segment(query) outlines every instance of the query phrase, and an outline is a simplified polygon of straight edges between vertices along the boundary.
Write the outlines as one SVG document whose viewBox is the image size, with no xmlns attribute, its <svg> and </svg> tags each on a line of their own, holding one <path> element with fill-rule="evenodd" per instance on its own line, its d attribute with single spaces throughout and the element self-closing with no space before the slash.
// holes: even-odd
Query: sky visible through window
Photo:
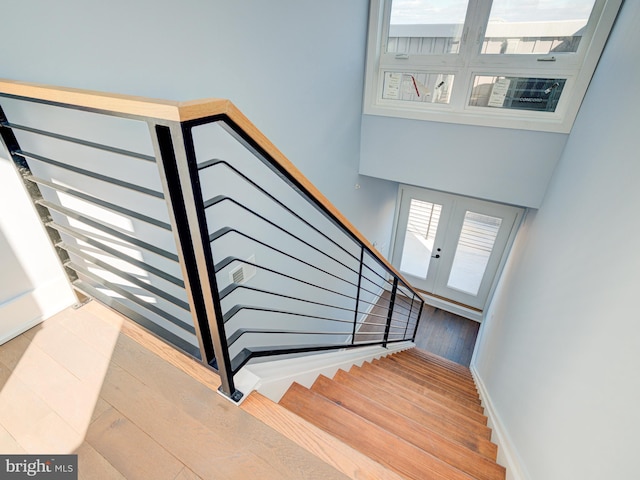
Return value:
<svg viewBox="0 0 640 480">
<path fill-rule="evenodd" d="M 542 22 L 576 20 L 588 20 L 595 0 L 494 0 L 491 15 L 491 21 L 518 22 Z M 450 24 L 463 23 L 465 18 L 468 0 L 392 0 L 391 25 L 406 24 Z"/>
</svg>

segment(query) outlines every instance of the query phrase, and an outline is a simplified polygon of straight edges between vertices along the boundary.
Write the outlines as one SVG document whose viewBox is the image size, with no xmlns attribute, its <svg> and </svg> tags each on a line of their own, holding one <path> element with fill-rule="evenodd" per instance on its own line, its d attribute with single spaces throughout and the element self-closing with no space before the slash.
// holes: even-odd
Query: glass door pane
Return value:
<svg viewBox="0 0 640 480">
<path fill-rule="evenodd" d="M 471 295 L 477 295 L 485 273 L 502 222 L 501 218 L 481 214 L 470 211 L 466 211 L 448 280 L 447 287 L 452 288 Z"/>
<path fill-rule="evenodd" d="M 393 0 L 391 9 L 387 49 L 388 53 L 423 55 L 444 54 L 458 54 L 460 49 L 460 42 L 469 0 Z"/>
<path fill-rule="evenodd" d="M 405 273 L 424 279 L 426 278 L 432 256 L 435 238 L 442 210 L 442 205 L 416 199 L 411 199 L 403 249 L 401 259 L 400 270 Z"/>
<path fill-rule="evenodd" d="M 551 2 L 511 0 L 493 0 L 491 12 L 482 48 L 483 54 L 531 54 L 546 55 L 552 53 L 576 52 L 596 0 L 587 0 L 557 1 Z"/>
</svg>

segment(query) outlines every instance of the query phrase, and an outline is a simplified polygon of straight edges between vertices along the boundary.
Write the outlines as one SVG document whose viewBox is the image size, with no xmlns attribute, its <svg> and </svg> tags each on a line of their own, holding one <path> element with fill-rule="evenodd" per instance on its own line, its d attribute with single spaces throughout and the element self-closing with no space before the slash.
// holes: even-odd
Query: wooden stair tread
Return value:
<svg viewBox="0 0 640 480">
<path fill-rule="evenodd" d="M 414 421 L 423 425 L 433 431 L 443 435 L 492 460 L 496 460 L 497 450 L 494 444 L 490 441 L 491 431 L 487 426 L 474 421 L 437 403 L 428 400 L 419 404 L 413 401 L 415 397 L 403 396 L 404 392 L 390 391 L 386 386 L 367 381 L 355 375 L 350 375 L 343 371 L 339 371 L 334 378 L 335 382 L 339 383 L 387 407 L 391 408 Z"/>
<path fill-rule="evenodd" d="M 505 476 L 505 469 L 487 458 L 403 415 L 399 410 L 384 406 L 373 399 L 357 392 L 324 376 L 320 376 L 310 389 L 333 402 L 405 440 L 462 471 L 480 480 L 503 480 Z"/>
<path fill-rule="evenodd" d="M 410 443 L 338 405 L 320 395 L 294 383 L 280 401 L 281 405 L 333 435 L 344 442 L 394 471 L 408 478 L 419 480 L 427 478 L 446 480 L 470 480 L 472 477 Z"/>
<path fill-rule="evenodd" d="M 420 363 L 399 356 L 391 355 L 377 361 L 397 366 L 406 370 L 414 373 L 421 377 L 427 378 L 460 392 L 468 395 L 474 398 L 478 398 L 478 393 L 475 384 L 466 379 L 464 380 L 455 377 L 454 374 L 440 371 L 434 366 L 428 362 Z"/>
<path fill-rule="evenodd" d="M 239 407 L 307 450 L 352 479 L 367 480 L 404 480 L 401 476 L 343 442 L 282 406 L 254 391 Z"/>
<path fill-rule="evenodd" d="M 477 388 L 474 380 L 466 375 L 462 375 L 455 371 L 449 369 L 427 359 L 420 358 L 400 352 L 396 354 L 390 355 L 386 358 L 409 366 L 420 371 L 424 370 L 436 374 L 441 378 L 447 378 L 460 384 L 466 386 L 472 391 L 477 393 Z"/>
<path fill-rule="evenodd" d="M 477 401 L 466 396 L 462 396 L 450 391 L 450 390 L 442 387 L 436 383 L 425 380 L 417 379 L 416 377 L 406 373 L 402 369 L 394 368 L 388 365 L 375 364 L 371 363 L 364 363 L 361 368 L 375 373 L 376 374 L 387 378 L 395 383 L 398 383 L 408 388 L 413 389 L 422 393 L 431 392 L 439 395 L 468 408 L 483 414 L 483 408 L 478 399 Z"/>
<path fill-rule="evenodd" d="M 444 382 L 436 376 L 426 374 L 415 371 L 389 359 L 376 359 L 371 362 L 372 365 L 378 366 L 391 371 L 412 381 L 421 385 L 431 387 L 437 390 L 447 396 L 453 396 L 474 404 L 481 405 L 477 392 L 471 392 L 452 384 Z"/>
<path fill-rule="evenodd" d="M 358 376 L 366 378 L 370 381 L 380 385 L 389 390 L 393 387 L 393 390 L 402 391 L 402 395 L 419 404 L 421 398 L 429 399 L 484 425 L 487 425 L 487 419 L 481 406 L 474 404 L 461 403 L 449 397 L 445 396 L 426 387 L 414 383 L 403 377 L 370 364 L 363 364 L 363 367 L 352 367 L 349 373 Z"/>
<path fill-rule="evenodd" d="M 423 358 L 438 364 L 448 369 L 456 372 L 473 380 L 473 377 L 469 368 L 457 363 L 422 349 L 416 347 L 403 351 L 403 353 L 421 358 Z"/>
</svg>

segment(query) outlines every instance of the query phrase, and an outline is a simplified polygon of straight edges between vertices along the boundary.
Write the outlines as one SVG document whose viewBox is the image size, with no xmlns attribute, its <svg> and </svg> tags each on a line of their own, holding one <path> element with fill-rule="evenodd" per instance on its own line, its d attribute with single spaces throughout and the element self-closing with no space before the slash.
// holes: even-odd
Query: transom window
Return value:
<svg viewBox="0 0 640 480">
<path fill-rule="evenodd" d="M 372 0 L 368 50 L 365 113 L 450 122 L 565 132 L 570 129 L 622 0 Z"/>
</svg>

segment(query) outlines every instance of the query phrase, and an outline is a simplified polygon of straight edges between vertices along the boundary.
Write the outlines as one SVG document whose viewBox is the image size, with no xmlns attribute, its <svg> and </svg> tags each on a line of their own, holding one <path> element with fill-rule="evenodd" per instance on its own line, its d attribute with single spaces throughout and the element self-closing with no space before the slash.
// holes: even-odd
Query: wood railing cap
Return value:
<svg viewBox="0 0 640 480">
<path fill-rule="evenodd" d="M 211 98 L 182 102 L 129 95 L 125 95 L 73 88 L 53 86 L 4 79 L 0 79 L 0 93 L 20 97 L 86 109 L 172 121 L 186 121 L 226 112 L 230 103 L 228 100 Z"/>
<path fill-rule="evenodd" d="M 232 102 L 226 99 L 207 98 L 182 102 L 136 96 L 101 92 L 67 87 L 61 87 L 4 79 L 0 79 L 0 94 L 8 95 L 60 105 L 66 105 L 76 108 L 169 121 L 183 122 L 211 116 L 224 114 L 239 126 L 246 133 L 285 170 L 333 215 L 346 228 L 391 271 L 395 273 L 406 285 L 410 285 L 402 276 L 377 250 L 307 178 L 268 139 Z"/>
</svg>

